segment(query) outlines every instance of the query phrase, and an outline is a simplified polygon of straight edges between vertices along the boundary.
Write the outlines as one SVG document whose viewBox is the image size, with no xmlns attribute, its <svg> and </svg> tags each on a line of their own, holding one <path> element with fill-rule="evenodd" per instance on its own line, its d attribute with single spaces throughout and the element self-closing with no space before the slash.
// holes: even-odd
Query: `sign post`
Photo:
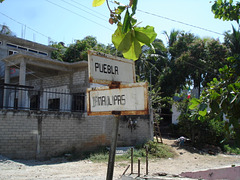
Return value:
<svg viewBox="0 0 240 180">
<path fill-rule="evenodd" d="M 89 82 L 92 83 L 106 84 L 107 86 L 95 88 L 87 88 L 87 109 L 88 115 L 114 115 L 114 125 L 112 133 L 112 140 L 109 155 L 107 174 L 107 180 L 112 180 L 113 176 L 115 156 L 116 152 L 117 140 L 119 126 L 120 116 L 123 115 L 141 115 L 148 114 L 148 83 L 136 83 L 135 68 L 134 61 L 105 54 L 94 51 L 88 51 L 88 59 Z"/>
<path fill-rule="evenodd" d="M 117 143 L 117 139 L 119 126 L 120 114 L 122 112 L 117 111 L 112 113 L 116 114 L 115 115 L 114 120 L 115 120 L 113 129 L 112 134 L 112 141 L 110 149 L 108 163 L 107 176 L 106 180 L 112 180 L 113 178 L 114 166 L 116 150 Z"/>
</svg>

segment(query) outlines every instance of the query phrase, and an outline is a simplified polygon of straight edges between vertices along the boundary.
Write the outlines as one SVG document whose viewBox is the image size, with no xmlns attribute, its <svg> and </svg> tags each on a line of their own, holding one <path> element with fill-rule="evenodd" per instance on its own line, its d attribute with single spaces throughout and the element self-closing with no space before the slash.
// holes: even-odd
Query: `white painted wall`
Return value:
<svg viewBox="0 0 240 180">
<path fill-rule="evenodd" d="M 172 107 L 172 113 L 173 111 L 172 116 L 172 124 L 177 124 L 178 122 L 178 117 L 180 116 L 181 112 L 177 110 L 177 108 L 176 104 L 173 104 Z"/>
</svg>

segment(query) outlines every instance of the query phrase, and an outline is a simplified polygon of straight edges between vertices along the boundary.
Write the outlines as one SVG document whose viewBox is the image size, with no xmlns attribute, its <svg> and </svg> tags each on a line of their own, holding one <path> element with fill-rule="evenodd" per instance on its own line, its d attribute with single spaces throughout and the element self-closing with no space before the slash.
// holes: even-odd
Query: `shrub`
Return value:
<svg viewBox="0 0 240 180">
<path fill-rule="evenodd" d="M 226 145 L 224 145 L 224 151 L 228 153 L 235 154 L 240 154 L 240 148 L 235 146 L 231 146 L 228 144 Z"/>
<path fill-rule="evenodd" d="M 189 105 L 190 105 L 188 100 L 184 100 L 186 101 L 179 102 L 178 106 L 181 113 L 179 117 L 179 121 L 178 126 L 179 131 L 178 134 L 189 138 L 194 146 L 201 146 L 205 144 L 210 144 L 220 146 L 222 141 L 225 137 L 225 132 L 224 123 L 225 122 L 218 118 L 220 118 L 220 116 L 214 115 L 210 115 L 200 116 L 198 112 L 189 109 Z"/>
</svg>

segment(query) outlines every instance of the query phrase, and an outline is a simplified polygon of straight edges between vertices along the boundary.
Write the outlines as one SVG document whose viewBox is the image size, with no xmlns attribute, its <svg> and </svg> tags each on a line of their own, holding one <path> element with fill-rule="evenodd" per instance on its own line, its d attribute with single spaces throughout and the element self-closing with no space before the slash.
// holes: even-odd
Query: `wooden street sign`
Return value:
<svg viewBox="0 0 240 180">
<path fill-rule="evenodd" d="M 88 115 L 111 115 L 113 111 L 121 111 L 121 115 L 144 115 L 149 113 L 148 110 L 148 87 L 147 83 L 133 83 L 131 84 L 121 84 L 120 83 L 119 88 L 112 88 L 107 86 L 95 88 L 88 88 L 87 91 L 87 99 L 88 103 L 87 109 Z"/>
<path fill-rule="evenodd" d="M 132 83 L 136 82 L 135 70 L 135 66 L 134 61 L 110 55 L 89 50 L 88 53 L 88 59 L 89 67 L 88 65 L 89 75 L 89 79 L 90 83 L 106 84 L 108 85 L 112 83 L 110 82 Z"/>
<path fill-rule="evenodd" d="M 88 115 L 115 115 L 115 121 L 113 130 L 112 141 L 109 156 L 107 176 L 107 180 L 112 180 L 113 176 L 114 164 L 116 149 L 120 115 L 142 115 L 149 114 L 148 105 L 148 83 L 136 83 L 135 68 L 134 61 L 105 54 L 93 51 L 88 51 L 88 60 L 89 82 L 92 83 L 105 84 L 109 86 L 94 88 L 87 88 L 87 111 Z"/>
</svg>

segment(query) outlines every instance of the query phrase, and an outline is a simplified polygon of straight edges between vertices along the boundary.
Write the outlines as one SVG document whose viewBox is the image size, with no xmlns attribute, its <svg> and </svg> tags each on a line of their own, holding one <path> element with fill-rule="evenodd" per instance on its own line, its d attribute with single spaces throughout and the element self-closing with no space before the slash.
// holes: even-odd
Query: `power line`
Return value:
<svg viewBox="0 0 240 180">
<path fill-rule="evenodd" d="M 48 2 L 63 9 L 72 13 L 80 17 L 85 19 L 98 25 L 102 27 L 111 31 L 112 33 L 113 31 L 113 30 L 107 27 L 102 25 L 103 24 L 97 23 L 97 22 L 83 16 L 75 12 L 64 7 L 52 2 L 48 0 L 45 0 Z"/>
<path fill-rule="evenodd" d="M 65 2 L 65 3 L 70 5 L 85 12 L 93 16 L 97 17 L 97 18 L 102 20 L 106 22 L 107 20 L 102 18 L 98 16 L 83 9 L 77 6 L 65 1 L 66 0 L 60 0 L 64 2 Z"/>
<path fill-rule="evenodd" d="M 19 24 L 24 26 L 29 29 L 37 33 L 38 34 L 39 34 L 47 38 L 51 38 L 50 37 L 32 28 L 28 26 L 27 26 L 24 24 L 16 20 L 1 12 L 0 13 L 1 14 L 6 17 Z"/>
<path fill-rule="evenodd" d="M 218 74 L 214 72 L 210 72 L 210 71 L 206 69 L 208 69 L 216 70 L 211 68 L 213 67 L 208 67 L 210 66 L 207 67 L 207 65 L 208 64 L 202 64 L 202 66 L 204 66 L 208 68 L 205 69 L 202 68 L 198 66 L 196 66 L 200 64 L 195 65 L 189 62 L 185 61 L 185 63 L 190 65 L 200 70 L 204 71 L 213 75 L 218 75 Z"/>
<path fill-rule="evenodd" d="M 166 17 L 156 14 L 145 11 L 138 9 L 137 10 L 137 11 L 150 15 L 160 18 L 164 19 L 177 23 L 192 27 L 203 30 L 209 32 L 214 33 L 220 35 L 224 35 L 224 34 L 214 31 L 198 26 L 187 23 L 180 21 L 176 20 Z M 114 4 L 116 4 L 112 1 L 109 1 Z"/>
<path fill-rule="evenodd" d="M 168 20 L 174 22 L 185 25 L 199 29 L 213 33 L 220 35 L 224 35 L 224 34 L 214 31 L 208 29 L 193 25 L 180 21 L 176 20 L 166 17 L 152 13 L 146 11 L 140 10 L 138 9 L 137 11 L 147 14 L 160 18 Z"/>
<path fill-rule="evenodd" d="M 93 12 L 98 14 L 99 15 L 100 15 L 105 18 L 109 18 L 109 17 L 102 14 L 98 12 L 93 10 L 86 6 L 82 4 L 81 4 L 78 2 L 74 0 L 70 0 L 77 4 L 84 7 L 85 8 Z"/>
</svg>

